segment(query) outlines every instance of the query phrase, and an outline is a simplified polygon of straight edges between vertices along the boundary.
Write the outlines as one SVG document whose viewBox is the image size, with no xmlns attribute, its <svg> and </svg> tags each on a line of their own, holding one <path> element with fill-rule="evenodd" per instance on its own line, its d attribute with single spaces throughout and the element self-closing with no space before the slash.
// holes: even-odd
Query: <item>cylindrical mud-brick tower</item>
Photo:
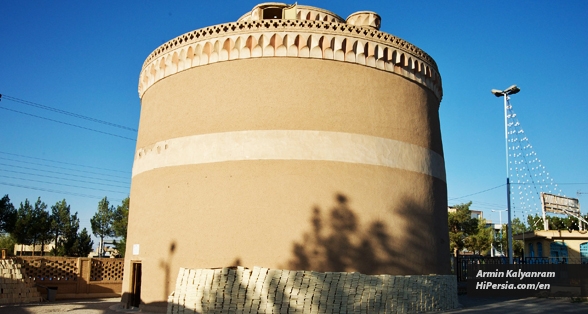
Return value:
<svg viewBox="0 0 588 314">
<path fill-rule="evenodd" d="M 326 271 L 358 271 L 368 274 L 449 274 L 446 181 L 438 111 L 442 95 L 441 81 L 435 61 L 419 48 L 395 36 L 379 31 L 380 18 L 375 12 L 356 12 L 345 20 L 331 12 L 310 6 L 269 3 L 258 5 L 235 22 L 212 26 L 186 33 L 162 45 L 148 56 L 140 73 L 139 92 L 142 107 L 133 172 L 124 282 L 123 289 L 131 299 L 140 292 L 143 307 L 153 310 L 164 309 L 180 268 L 212 268 L 236 265 Z"/>
</svg>

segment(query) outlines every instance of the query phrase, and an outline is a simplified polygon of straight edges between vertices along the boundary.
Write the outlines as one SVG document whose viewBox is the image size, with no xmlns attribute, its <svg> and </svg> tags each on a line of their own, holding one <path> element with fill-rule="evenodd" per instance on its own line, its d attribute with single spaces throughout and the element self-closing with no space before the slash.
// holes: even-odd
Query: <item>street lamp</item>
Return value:
<svg viewBox="0 0 588 314">
<path fill-rule="evenodd" d="M 502 226 L 502 222 L 501 215 L 502 212 L 507 211 L 507 209 L 503 210 L 490 210 L 493 212 L 499 212 L 500 221 L 500 225 Z"/>
<path fill-rule="evenodd" d="M 502 243 L 502 226 L 503 228 L 502 222 L 501 213 L 505 211 L 507 211 L 507 209 L 503 209 L 505 210 L 490 210 L 493 212 L 499 212 L 499 215 L 500 227 L 501 225 L 500 230 L 501 239 L 500 244 L 500 251 L 502 255 L 502 257 L 504 253 Z"/>
<path fill-rule="evenodd" d="M 511 215 L 510 189 L 509 170 L 509 164 L 508 141 L 508 127 L 507 114 L 509 95 L 513 95 L 519 92 L 520 90 L 515 84 L 502 91 L 500 90 L 492 89 L 491 92 L 497 97 L 504 97 L 504 108 L 505 130 L 506 157 L 506 171 L 507 201 L 508 221 L 507 230 L 508 252 L 509 264 L 513 264 L 512 232 Z"/>
</svg>

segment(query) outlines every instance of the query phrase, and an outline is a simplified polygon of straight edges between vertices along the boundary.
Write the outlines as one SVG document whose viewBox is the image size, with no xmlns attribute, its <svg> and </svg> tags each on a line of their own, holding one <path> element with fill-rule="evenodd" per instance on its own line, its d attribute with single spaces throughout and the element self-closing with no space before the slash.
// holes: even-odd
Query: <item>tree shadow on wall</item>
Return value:
<svg viewBox="0 0 588 314">
<path fill-rule="evenodd" d="M 348 198 L 341 194 L 335 196 L 336 205 L 325 214 L 318 207 L 313 209 L 309 231 L 304 234 L 301 241 L 294 244 L 293 256 L 284 270 L 261 268 L 249 269 L 235 266 L 222 269 L 197 271 L 208 271 L 206 275 L 194 275 L 194 283 L 189 278 L 184 297 L 182 288 L 174 293 L 181 293 L 170 304 L 171 312 L 188 310 L 198 313 L 252 312 L 257 313 L 306 313 L 310 312 L 325 313 L 357 312 L 368 313 L 386 312 L 401 303 L 405 312 L 420 312 L 434 309 L 424 307 L 439 303 L 441 298 L 448 299 L 449 295 L 435 297 L 423 295 L 417 300 L 412 299 L 415 295 L 435 288 L 431 284 L 413 280 L 410 284 L 405 284 L 415 275 L 401 280 L 378 276 L 367 277 L 359 274 L 430 274 L 421 266 L 433 261 L 423 253 L 432 245 L 428 242 L 432 231 L 437 232 L 431 224 L 435 222 L 447 226 L 447 222 L 439 222 L 440 216 L 429 215 L 413 201 L 401 201 L 402 207 L 390 209 L 403 232 L 413 233 L 408 237 L 392 236 L 389 227 L 381 220 L 362 225 L 357 214 L 350 208 Z M 387 289 L 396 282 L 403 289 L 393 292 Z M 450 291 L 446 286 L 437 289 Z M 417 212 L 420 219 L 413 220 Z M 450 252 L 448 245 L 445 252 Z"/>
<path fill-rule="evenodd" d="M 314 207 L 311 222 L 311 230 L 304 234 L 301 241 L 293 244 L 293 256 L 288 263 L 288 269 L 299 270 L 311 270 L 323 272 L 359 272 L 365 274 L 447 274 L 449 270 L 449 256 L 447 262 L 435 260 L 438 252 L 432 250 L 430 241 L 436 241 L 440 239 L 431 239 L 431 229 L 443 228 L 442 224 L 446 229 L 447 224 L 435 217 L 431 209 L 431 215 L 423 214 L 418 219 L 414 219 L 415 213 L 424 213 L 413 201 L 401 201 L 402 208 L 393 210 L 404 235 L 401 239 L 396 239 L 390 234 L 388 225 L 381 221 L 372 221 L 364 227 L 349 205 L 348 198 L 342 194 L 337 194 L 335 198 L 336 204 L 328 213 L 323 214 L 320 208 Z M 443 270 L 446 263 L 448 270 Z"/>
<path fill-rule="evenodd" d="M 163 283 L 164 289 L 164 298 L 165 300 L 169 296 L 170 292 L 168 287 L 174 283 L 170 283 L 171 277 L 171 262 L 176 249 L 176 242 L 172 241 L 169 248 L 169 254 L 168 252 L 167 260 L 160 259 L 159 267 L 163 269 L 164 271 L 164 279 Z"/>
<path fill-rule="evenodd" d="M 173 258 L 177 248 L 176 240 L 170 242 L 166 259 L 160 258 L 158 267 L 163 271 L 163 280 L 162 284 L 163 290 L 163 294 L 162 299 L 166 301 L 158 301 L 145 303 L 140 297 L 141 293 L 141 290 L 148 289 L 151 287 L 142 287 L 143 283 L 143 280 L 140 281 L 137 293 L 139 295 L 134 295 L 128 291 L 122 294 L 121 303 L 126 305 L 128 307 L 132 306 L 138 300 L 134 300 L 134 298 L 139 298 L 139 307 L 141 311 L 152 312 L 166 312 L 168 305 L 168 298 L 171 293 L 169 287 L 174 287 L 176 282 L 172 280 L 172 276 L 177 276 L 177 273 L 172 273 L 171 267 Z M 145 272 L 144 272 L 139 276 L 144 276 Z"/>
</svg>

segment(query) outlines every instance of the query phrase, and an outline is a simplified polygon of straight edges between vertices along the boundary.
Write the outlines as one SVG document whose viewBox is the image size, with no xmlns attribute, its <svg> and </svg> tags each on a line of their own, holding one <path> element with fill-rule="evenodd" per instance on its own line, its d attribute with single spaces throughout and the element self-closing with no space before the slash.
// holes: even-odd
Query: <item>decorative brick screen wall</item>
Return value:
<svg viewBox="0 0 588 314">
<path fill-rule="evenodd" d="M 169 298 L 167 314 L 182 313 L 406 313 L 448 310 L 458 307 L 456 277 L 451 275 L 405 276 L 379 275 L 365 275 L 358 273 L 347 273 L 276 270 L 256 267 L 249 269 L 240 267 L 217 269 L 180 269 L 175 290 Z"/>
<path fill-rule="evenodd" d="M 39 283 L 47 281 L 76 281 L 79 275 L 78 258 L 56 257 L 18 257 L 13 259 L 21 265 L 27 277 Z"/>
<path fill-rule="evenodd" d="M 42 301 L 42 297 L 38 291 L 33 280 L 24 277 L 20 265 L 15 263 L 11 260 L 0 260 L 0 304 L 26 303 Z"/>
<path fill-rule="evenodd" d="M 96 258 L 56 257 L 45 256 L 41 257 L 15 257 L 10 260 L 19 265 L 22 269 L 22 275 L 28 280 L 36 284 L 40 293 L 43 295 L 47 292 L 45 287 L 51 287 L 57 289 L 56 299 L 79 298 L 89 298 L 112 297 L 120 296 L 122 289 L 122 281 L 123 275 L 124 259 Z"/>
<path fill-rule="evenodd" d="M 80 276 L 80 259 L 73 257 L 15 257 L 14 259 L 17 263 L 21 264 L 25 274 L 30 278 L 38 282 L 51 281 L 77 281 Z M 96 259 L 82 259 L 89 260 L 91 265 L 89 281 L 98 281 L 117 282 L 122 281 L 124 263 L 124 259 L 109 259 L 100 258 Z"/>
<path fill-rule="evenodd" d="M 119 259 L 91 259 L 91 268 L 90 281 L 123 281 L 123 269 L 124 265 L 123 260 Z"/>
</svg>

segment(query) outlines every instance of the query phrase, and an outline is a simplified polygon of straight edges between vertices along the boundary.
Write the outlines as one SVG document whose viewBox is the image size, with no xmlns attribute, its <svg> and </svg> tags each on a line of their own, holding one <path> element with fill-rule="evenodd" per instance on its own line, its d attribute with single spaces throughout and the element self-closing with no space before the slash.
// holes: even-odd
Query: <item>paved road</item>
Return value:
<svg viewBox="0 0 588 314">
<path fill-rule="evenodd" d="M 552 314 L 567 313 L 588 313 L 588 302 L 573 302 L 571 298 L 509 298 L 488 298 L 470 297 L 464 295 L 459 297 L 459 301 L 462 306 L 460 309 L 446 312 L 447 313 L 520 313 L 526 314 L 537 313 L 548 313 Z"/>
<path fill-rule="evenodd" d="M 120 298 L 106 298 L 104 299 L 72 300 L 59 300 L 55 302 L 50 302 L 36 303 L 24 305 L 8 305 L 0 307 L 0 314 L 42 314 L 49 313 L 53 314 L 60 313 L 91 314 L 113 314 L 118 313 L 110 307 L 116 308 L 120 301 Z"/>
<path fill-rule="evenodd" d="M 449 313 L 521 313 L 525 314 L 538 313 L 548 313 L 552 314 L 567 313 L 588 313 L 588 302 L 574 302 L 569 298 L 550 299 L 542 298 L 509 299 L 501 298 L 475 298 L 465 295 L 459 297 L 460 304 L 463 304 L 461 309 L 445 312 Z M 117 314 L 120 298 L 110 298 L 106 299 L 78 300 L 62 300 L 55 302 L 48 302 L 15 306 L 17 305 L 0 306 L 0 314 L 44 314 L 49 313 L 53 314 L 62 313 L 87 314 Z M 124 311 L 127 313 L 142 313 L 135 311 Z"/>
</svg>

